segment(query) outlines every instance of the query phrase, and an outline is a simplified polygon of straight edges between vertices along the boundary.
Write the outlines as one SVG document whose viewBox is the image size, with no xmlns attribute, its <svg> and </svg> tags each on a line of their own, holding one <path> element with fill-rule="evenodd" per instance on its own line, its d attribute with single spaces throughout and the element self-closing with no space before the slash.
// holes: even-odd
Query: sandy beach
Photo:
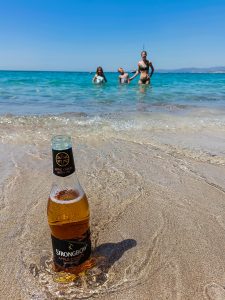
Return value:
<svg viewBox="0 0 225 300">
<path fill-rule="evenodd" d="M 136 299 L 151 300 L 167 299 L 196 300 L 204 299 L 215 300 L 225 299 L 225 181 L 224 127 L 190 127 L 184 118 L 182 127 L 173 127 L 180 122 L 178 115 L 170 122 L 170 115 L 161 117 L 169 124 L 167 130 L 146 127 L 129 129 L 118 122 L 116 127 L 102 121 L 92 122 L 78 117 L 72 122 L 70 117 L 6 117 L 2 119 L 0 127 L 1 141 L 0 146 L 1 188 L 1 264 L 0 299 L 111 299 L 132 300 Z M 90 203 L 93 255 L 103 255 L 106 259 L 103 264 L 99 263 L 88 275 L 66 285 L 53 282 L 54 275 L 51 269 L 52 254 L 50 233 L 47 222 L 46 211 L 47 200 L 52 181 L 52 165 L 50 143 L 51 135 L 64 132 L 72 136 L 78 177 L 87 194 Z M 155 117 L 161 122 L 160 116 Z"/>
<path fill-rule="evenodd" d="M 50 1 L 13 1 L 1 1 L 0 10 L 0 269 L 0 300 L 225 300 L 225 38 L 225 0 L 183 1 L 136 1 Z M 72 184 L 74 167 L 71 160 L 70 136 L 71 137 L 76 174 L 82 187 Z M 69 269 L 76 274 L 61 272 Z M 54 157 L 54 176 L 52 153 Z"/>
</svg>

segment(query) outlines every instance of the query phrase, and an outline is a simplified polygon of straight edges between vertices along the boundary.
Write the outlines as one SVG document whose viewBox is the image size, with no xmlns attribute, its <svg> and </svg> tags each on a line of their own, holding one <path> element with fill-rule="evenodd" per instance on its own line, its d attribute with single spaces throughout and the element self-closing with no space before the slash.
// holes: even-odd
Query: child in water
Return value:
<svg viewBox="0 0 225 300">
<path fill-rule="evenodd" d="M 98 84 L 107 82 L 107 80 L 104 74 L 102 67 L 99 66 L 96 71 L 96 73 L 93 79 L 93 82 Z"/>
<path fill-rule="evenodd" d="M 130 82 L 129 78 L 129 74 L 127 73 L 125 73 L 124 69 L 120 67 L 118 70 L 119 74 L 120 73 L 119 77 L 119 81 L 121 84 L 128 83 Z"/>
</svg>

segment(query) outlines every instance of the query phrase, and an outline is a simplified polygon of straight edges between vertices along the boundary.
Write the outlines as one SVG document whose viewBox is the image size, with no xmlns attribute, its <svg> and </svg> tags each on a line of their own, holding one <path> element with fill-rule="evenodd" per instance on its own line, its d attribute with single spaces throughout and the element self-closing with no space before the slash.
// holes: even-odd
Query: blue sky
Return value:
<svg viewBox="0 0 225 300">
<path fill-rule="evenodd" d="M 126 69 L 135 69 L 144 43 L 144 45 L 155 68 L 167 68 L 225 66 L 225 0 L 153 0 L 129 0 L 112 1 L 106 0 L 8 0 L 0 0 L 0 69 L 41 70 L 81 70 L 88 71 L 95 70 L 98 65 L 103 66 L 104 70 L 116 70 L 120 65 Z"/>
</svg>

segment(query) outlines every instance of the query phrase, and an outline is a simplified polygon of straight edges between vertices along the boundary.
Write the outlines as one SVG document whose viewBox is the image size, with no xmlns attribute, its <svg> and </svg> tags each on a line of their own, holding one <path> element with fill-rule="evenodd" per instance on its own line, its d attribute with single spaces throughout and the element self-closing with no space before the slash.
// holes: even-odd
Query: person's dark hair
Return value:
<svg viewBox="0 0 225 300">
<path fill-rule="evenodd" d="M 145 53 L 147 57 L 147 51 L 143 50 L 141 53 L 141 56 L 144 52 Z"/>
<path fill-rule="evenodd" d="M 101 66 L 97 67 L 97 68 L 96 72 L 97 74 L 100 69 L 103 74 L 103 70 Z"/>
</svg>

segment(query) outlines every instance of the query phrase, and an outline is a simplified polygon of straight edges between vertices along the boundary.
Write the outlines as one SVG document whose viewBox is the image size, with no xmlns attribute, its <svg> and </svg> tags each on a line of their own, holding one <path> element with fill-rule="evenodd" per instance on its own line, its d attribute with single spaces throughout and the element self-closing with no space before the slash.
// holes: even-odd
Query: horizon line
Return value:
<svg viewBox="0 0 225 300">
<path fill-rule="evenodd" d="M 77 72 L 84 73 L 94 73 L 97 71 L 93 70 L 85 70 L 87 71 L 79 70 L 72 70 L 54 69 L 30 69 L 13 69 L 9 68 L 11 69 L 0 69 L 0 72 L 11 72 L 9 71 L 16 72 L 64 72 L 73 73 Z M 155 72 L 162 72 L 160 71 L 167 72 L 172 71 L 191 70 L 209 70 L 221 68 L 225 70 L 225 66 L 212 66 L 208 67 L 188 67 L 170 68 L 155 68 Z M 117 71 L 113 70 L 106 70 L 108 71 L 103 71 L 105 72 L 114 73 L 118 73 Z M 136 70 L 137 69 L 135 69 L 127 71 L 128 72 L 132 72 Z"/>
</svg>

